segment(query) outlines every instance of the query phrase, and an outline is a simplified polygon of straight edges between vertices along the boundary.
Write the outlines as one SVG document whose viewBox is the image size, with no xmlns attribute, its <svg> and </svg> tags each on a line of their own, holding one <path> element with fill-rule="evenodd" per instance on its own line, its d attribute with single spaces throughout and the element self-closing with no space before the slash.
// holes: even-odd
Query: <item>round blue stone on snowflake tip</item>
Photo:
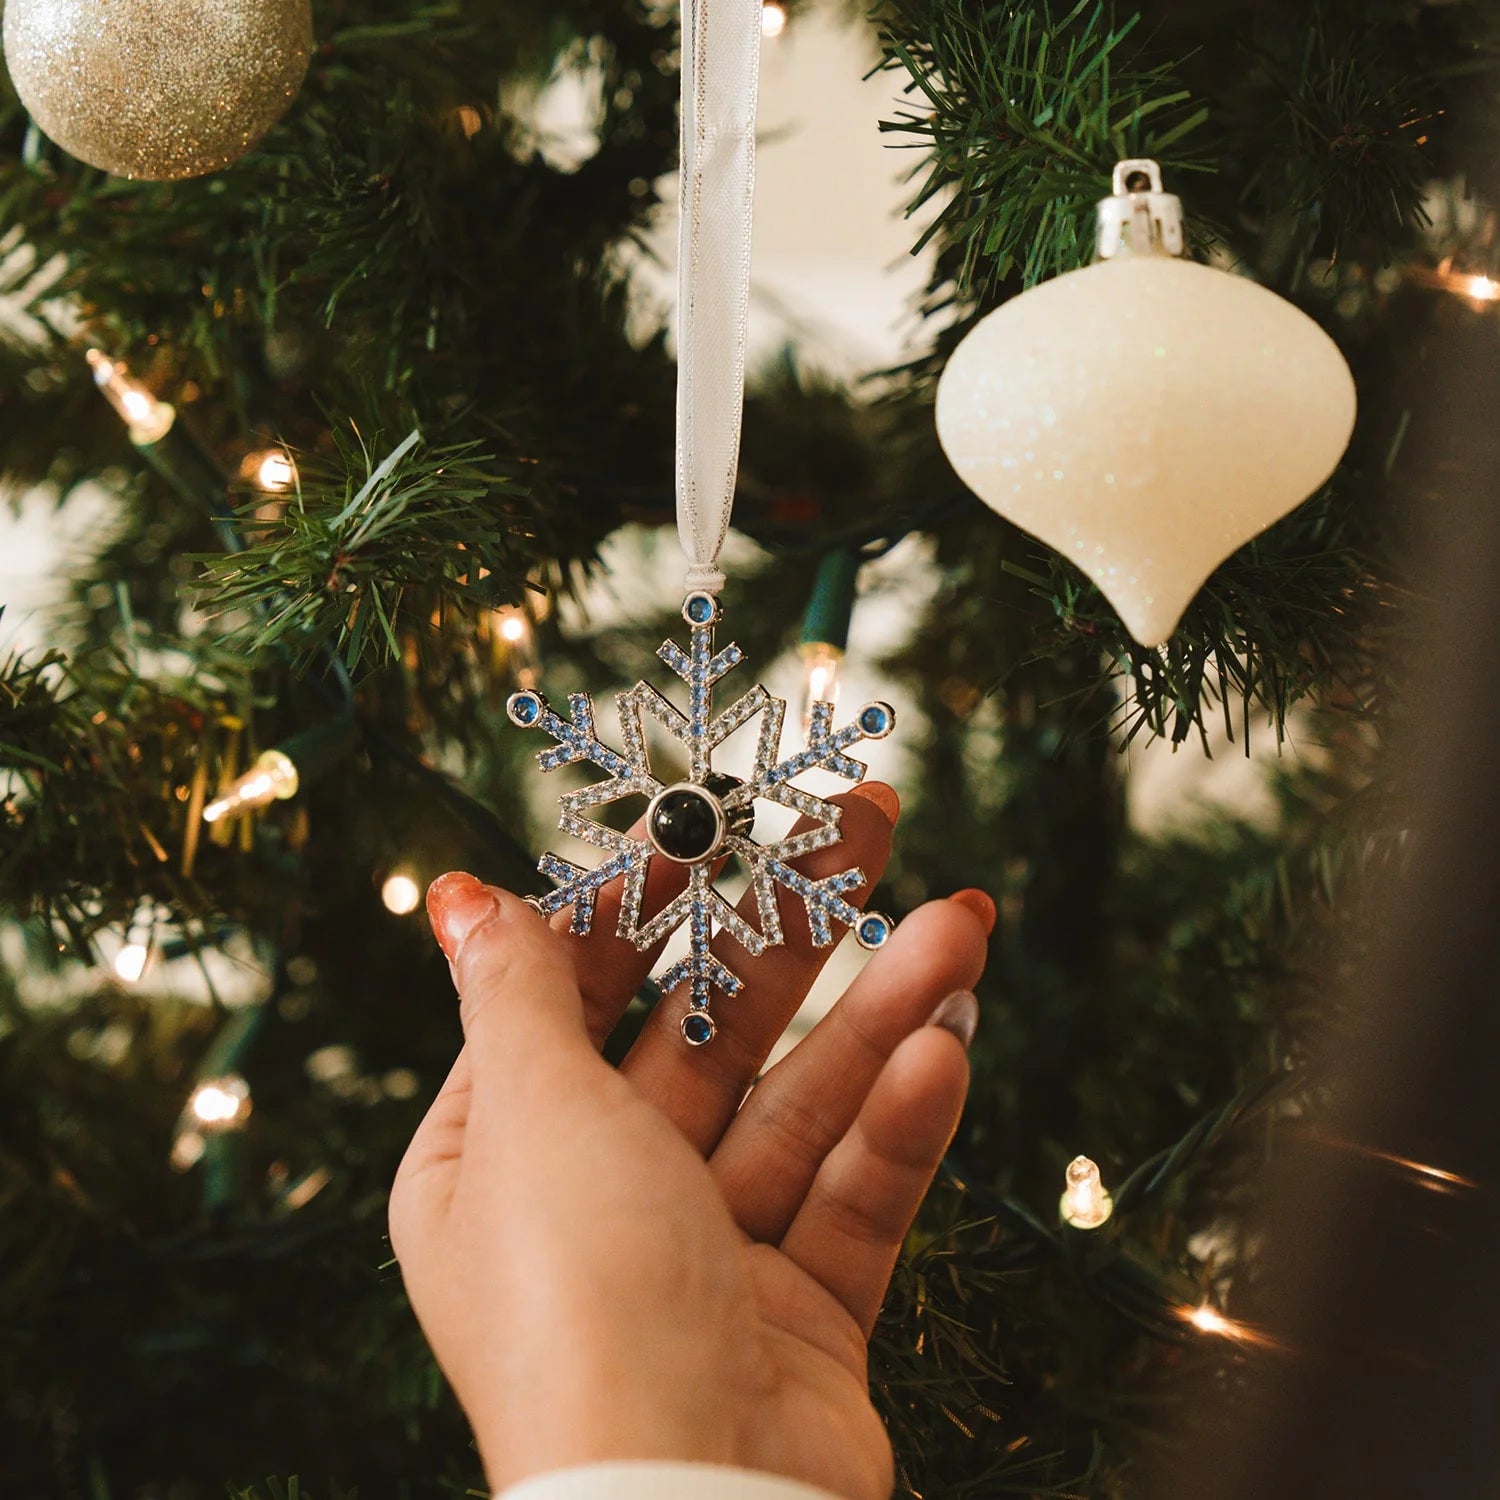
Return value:
<svg viewBox="0 0 1500 1500">
<path fill-rule="evenodd" d="M 862 707 L 857 720 L 860 731 L 866 738 L 882 738 L 889 734 L 894 727 L 895 718 L 894 711 L 889 705 L 882 702 L 872 702 Z"/>
<path fill-rule="evenodd" d="M 541 718 L 543 711 L 543 703 L 539 694 L 530 690 L 513 693 L 507 701 L 506 710 L 511 721 L 520 727 L 527 728 L 536 725 Z"/>
<path fill-rule="evenodd" d="M 690 625 L 704 626 L 715 622 L 719 616 L 719 605 L 715 596 L 706 592 L 694 592 L 686 597 L 681 613 Z"/>
<path fill-rule="evenodd" d="M 703 1046 L 712 1040 L 716 1030 L 715 1023 L 705 1010 L 691 1010 L 681 1021 L 681 1031 L 690 1046 Z"/>
<path fill-rule="evenodd" d="M 859 945 L 867 949 L 877 949 L 885 943 L 893 930 L 893 923 L 884 915 L 876 913 L 868 913 L 861 918 L 855 929 L 855 937 Z"/>
</svg>

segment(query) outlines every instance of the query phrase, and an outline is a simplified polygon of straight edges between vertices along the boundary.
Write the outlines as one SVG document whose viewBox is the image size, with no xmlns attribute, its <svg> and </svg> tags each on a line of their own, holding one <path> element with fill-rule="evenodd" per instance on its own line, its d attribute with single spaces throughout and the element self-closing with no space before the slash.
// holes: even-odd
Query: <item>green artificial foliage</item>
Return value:
<svg viewBox="0 0 1500 1500">
<path fill-rule="evenodd" d="M 624 265 L 658 215 L 676 151 L 677 15 L 647 0 L 319 0 L 315 57 L 297 101 L 260 147 L 216 176 L 173 184 L 121 182 L 65 156 L 0 88 L 0 456 L 9 485 L 66 498 L 90 480 L 119 497 L 110 532 L 74 567 L 45 649 L 0 665 L 0 1494 L 97 1500 L 461 1495 L 483 1483 L 464 1423 L 417 1331 L 383 1237 L 392 1172 L 461 1040 L 447 969 L 420 920 L 382 905 L 384 879 L 461 867 L 525 892 L 546 835 L 529 802 L 534 744 L 509 731 L 496 609 L 529 609 L 549 681 L 605 692 L 648 672 L 677 612 L 602 626 L 574 607 L 612 538 L 672 549 L 673 369 L 663 329 L 632 300 Z M 933 265 L 911 361 L 857 391 L 808 375 L 793 350 L 751 382 L 735 523 L 760 548 L 725 591 L 739 643 L 761 663 L 791 644 L 826 555 L 884 558 L 909 537 L 935 562 L 939 586 L 886 666 L 922 711 L 896 851 L 877 905 L 893 913 L 977 883 L 998 902 L 966 1121 L 897 1273 L 872 1349 L 872 1389 L 895 1439 L 903 1494 L 1129 1496 L 1191 1390 L 1233 1386 L 1240 1348 L 1193 1330 L 1182 1313 L 1255 1272 L 1238 1227 L 1262 1159 L 1320 1098 L 1305 1062 L 1328 972 L 1368 881 L 1401 854 L 1401 823 L 1381 756 L 1412 607 L 1404 560 L 1449 477 L 1411 472 L 1403 457 L 1432 329 L 1484 314 L 1434 288 L 1450 258 L 1497 274 L 1482 204 L 1499 196 L 1500 17 L 1487 2 L 883 1 L 871 15 L 893 175 L 905 167 Z M 931 423 L 936 375 L 979 316 L 1090 255 L 1093 205 L 1120 154 L 1155 154 L 1189 214 L 1191 253 L 1255 277 L 1314 316 L 1345 349 L 1360 388 L 1359 430 L 1328 486 L 1217 569 L 1166 648 L 1143 651 L 1079 572 L 978 504 L 944 462 Z M 1235 749 L 1318 746 L 1280 761 L 1270 815 L 1148 837 L 1128 820 L 1124 756 L 1157 739 L 1198 758 L 1222 735 Z M 201 802 L 264 750 L 354 722 L 348 753 L 252 820 L 202 828 Z M 102 348 L 178 411 L 170 449 L 135 448 L 90 379 L 87 347 Z M 166 961 L 199 974 L 198 998 L 128 989 L 107 972 L 109 944 L 142 925 Z M 591 99 L 595 144 L 577 161 L 536 135 L 534 100 L 560 74 Z M 192 1141 L 183 1110 L 196 1084 L 230 1071 L 246 1077 L 255 1107 L 241 1130 Z M 1080 1150 L 1098 1160 L 1117 1212 L 1093 1238 L 1056 1221 L 1065 1164 Z M 276 445 L 294 458 L 296 484 L 268 497 L 241 473 L 245 456 Z M 223 954 L 252 953 L 266 981 L 249 999 L 220 993 Z"/>
</svg>

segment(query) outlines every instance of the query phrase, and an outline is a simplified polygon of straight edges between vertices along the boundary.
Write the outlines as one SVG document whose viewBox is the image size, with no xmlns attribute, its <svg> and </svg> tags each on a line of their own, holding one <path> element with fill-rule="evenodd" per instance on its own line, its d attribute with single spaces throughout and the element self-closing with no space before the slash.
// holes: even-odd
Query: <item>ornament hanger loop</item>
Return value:
<svg viewBox="0 0 1500 1500">
<path fill-rule="evenodd" d="M 1120 160 L 1113 169 L 1113 195 L 1099 201 L 1097 207 L 1096 258 L 1109 259 L 1122 253 L 1183 255 L 1184 243 L 1181 203 L 1178 196 L 1164 192 L 1159 163 L 1145 158 Z"/>
<path fill-rule="evenodd" d="M 676 497 L 679 535 L 689 563 L 687 591 L 717 592 L 725 582 L 716 562 L 729 525 L 735 491 L 744 393 L 755 156 L 754 136 L 761 37 L 762 0 L 683 0 L 678 268 Z"/>
</svg>

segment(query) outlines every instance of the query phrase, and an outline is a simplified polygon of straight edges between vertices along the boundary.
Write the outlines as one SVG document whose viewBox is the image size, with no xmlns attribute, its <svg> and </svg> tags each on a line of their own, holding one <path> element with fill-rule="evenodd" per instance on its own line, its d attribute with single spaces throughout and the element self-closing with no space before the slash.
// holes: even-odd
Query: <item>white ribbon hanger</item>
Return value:
<svg viewBox="0 0 1500 1500">
<path fill-rule="evenodd" d="M 717 593 L 726 581 L 716 563 L 728 528 L 734 499 L 743 408 L 755 165 L 755 125 L 763 0 L 683 0 L 676 480 L 678 530 L 689 564 L 686 589 Z"/>
</svg>

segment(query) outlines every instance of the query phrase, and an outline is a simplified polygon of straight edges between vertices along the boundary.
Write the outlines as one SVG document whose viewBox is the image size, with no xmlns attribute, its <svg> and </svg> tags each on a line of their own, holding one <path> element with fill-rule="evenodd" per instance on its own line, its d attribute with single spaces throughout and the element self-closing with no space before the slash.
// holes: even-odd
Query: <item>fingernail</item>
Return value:
<svg viewBox="0 0 1500 1500">
<path fill-rule="evenodd" d="M 427 894 L 427 909 L 434 934 L 448 962 L 453 963 L 464 941 L 477 925 L 499 908 L 493 892 L 475 877 L 465 872 L 455 871 L 442 875 L 429 886 Z"/>
<path fill-rule="evenodd" d="M 978 1002 L 971 991 L 957 991 L 942 1001 L 930 1016 L 926 1024 L 947 1030 L 959 1039 L 966 1049 L 971 1045 L 978 1023 Z"/>
<path fill-rule="evenodd" d="M 992 934 L 996 925 L 997 911 L 995 903 L 991 897 L 979 888 L 967 888 L 954 893 L 949 899 L 970 911 L 979 919 L 987 935 Z"/>
<path fill-rule="evenodd" d="M 900 800 L 894 789 L 887 784 L 878 781 L 862 782 L 850 790 L 850 795 L 860 797 L 876 807 L 892 827 L 896 825 L 900 812 Z"/>
</svg>

